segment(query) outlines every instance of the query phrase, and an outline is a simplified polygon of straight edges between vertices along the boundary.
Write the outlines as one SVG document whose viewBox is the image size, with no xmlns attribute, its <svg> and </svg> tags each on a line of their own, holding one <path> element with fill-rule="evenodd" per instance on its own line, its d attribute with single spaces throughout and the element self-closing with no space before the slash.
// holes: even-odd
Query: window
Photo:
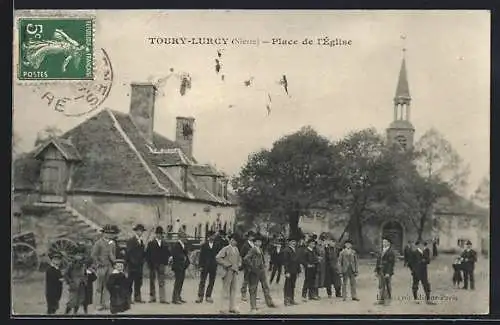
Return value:
<svg viewBox="0 0 500 325">
<path fill-rule="evenodd" d="M 465 239 L 461 238 L 462 239 L 458 239 L 457 244 L 457 246 L 461 247 L 459 248 L 464 248 L 466 243 L 468 240 L 469 239 Z"/>
<path fill-rule="evenodd" d="M 397 142 L 400 144 L 403 149 L 406 149 L 407 147 L 407 140 L 405 136 L 404 136 L 401 135 L 396 137 Z"/>
<path fill-rule="evenodd" d="M 58 167 L 56 166 L 45 165 L 42 169 L 41 174 L 41 192 L 44 194 L 52 194 L 54 195 L 61 194 L 61 189 L 62 185 L 60 177 L 60 172 Z"/>
</svg>

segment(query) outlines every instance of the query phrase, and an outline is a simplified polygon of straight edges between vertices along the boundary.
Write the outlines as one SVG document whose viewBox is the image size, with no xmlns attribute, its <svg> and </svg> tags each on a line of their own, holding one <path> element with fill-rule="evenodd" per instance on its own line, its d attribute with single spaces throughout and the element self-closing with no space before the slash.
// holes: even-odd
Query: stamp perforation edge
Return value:
<svg viewBox="0 0 500 325">
<path fill-rule="evenodd" d="M 82 83 L 92 82 L 96 80 L 97 72 L 97 51 L 101 48 L 96 46 L 95 38 L 96 34 L 96 24 L 97 20 L 95 14 L 79 14 L 72 12 L 65 13 L 62 15 L 58 12 L 46 12 L 43 14 L 39 14 L 37 10 L 38 15 L 31 16 L 25 13 L 14 17 L 14 27 L 13 31 L 14 35 L 13 50 L 13 69 L 13 78 L 17 86 L 18 85 L 24 85 L 28 86 L 33 85 L 46 85 L 69 84 L 73 83 L 77 84 Z M 19 27 L 21 19 L 40 20 L 55 19 L 66 20 L 90 20 L 92 24 L 91 34 L 92 50 L 92 78 L 85 79 L 81 78 L 55 79 L 20 79 L 19 76 L 21 67 L 20 66 L 20 46 L 21 46 L 19 34 L 20 32 Z"/>
</svg>

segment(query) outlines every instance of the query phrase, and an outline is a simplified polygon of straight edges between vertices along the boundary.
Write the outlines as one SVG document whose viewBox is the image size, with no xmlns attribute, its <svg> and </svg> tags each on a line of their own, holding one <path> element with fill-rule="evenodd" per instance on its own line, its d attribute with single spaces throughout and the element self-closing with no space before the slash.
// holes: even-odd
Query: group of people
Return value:
<svg viewBox="0 0 500 325">
<path fill-rule="evenodd" d="M 238 287 L 243 301 L 247 301 L 248 292 L 251 312 L 257 311 L 257 289 L 261 285 L 266 305 L 271 308 L 276 307 L 270 291 L 270 283 L 275 279 L 278 284 L 283 273 L 284 277 L 283 292 L 285 306 L 297 305 L 295 291 L 298 274 L 305 273 L 301 292 L 303 301 L 320 300 L 320 289 L 325 289 L 329 298 L 335 296 L 347 300 L 349 290 L 352 301 L 359 301 L 356 291 L 356 279 L 358 275 L 358 255 L 349 239 L 341 247 L 330 234 L 296 237 L 292 236 L 271 243 L 269 251 L 270 259 L 266 264 L 266 247 L 262 246 L 269 243 L 266 237 L 252 231 L 247 232 L 244 237 L 233 234 L 227 235 L 222 230 L 217 233 L 210 231 L 200 249 L 198 263 L 200 274 L 196 303 L 214 303 L 212 296 L 218 268 L 222 269 L 222 286 L 221 313 L 239 313 L 236 307 Z M 61 272 L 61 255 L 57 253 L 51 254 L 51 263 L 46 273 L 46 288 L 47 312 L 52 315 L 59 309 L 63 283 L 67 283 L 69 296 L 65 313 L 77 313 L 81 305 L 87 314 L 89 305 L 94 302 L 98 310 L 108 310 L 114 314 L 128 310 L 133 303 L 145 303 L 141 295 L 144 263 L 149 267 L 149 302 L 154 303 L 158 301 L 163 304 L 185 304 L 182 294 L 186 271 L 191 263 L 185 234 L 181 232 L 173 243 L 165 241 L 163 227 L 156 227 L 153 240 L 144 239 L 145 226 L 138 224 L 133 228 L 134 234 L 126 241 L 126 248 L 122 254 L 117 246 L 118 226 L 106 225 L 101 231 L 103 236 L 94 244 L 89 255 L 84 248 L 77 249 L 69 266 Z M 426 302 L 432 304 L 427 268 L 431 254 L 425 243 L 420 241 L 405 247 L 404 262 L 411 272 L 413 297 L 418 301 L 419 284 L 423 286 Z M 381 249 L 378 253 L 374 271 L 378 279 L 378 289 L 377 304 L 388 304 L 391 299 L 391 284 L 396 258 L 389 238 L 383 238 Z M 473 268 L 477 258 L 468 241 L 466 250 L 461 255 L 461 268 L 465 276 L 465 287 L 469 284 L 474 289 Z M 166 300 L 166 279 L 167 267 L 171 267 L 175 278 L 173 285 L 171 303 Z M 241 272 L 242 276 L 241 288 L 237 283 Z M 271 273 L 270 282 L 267 277 L 267 272 Z"/>
</svg>

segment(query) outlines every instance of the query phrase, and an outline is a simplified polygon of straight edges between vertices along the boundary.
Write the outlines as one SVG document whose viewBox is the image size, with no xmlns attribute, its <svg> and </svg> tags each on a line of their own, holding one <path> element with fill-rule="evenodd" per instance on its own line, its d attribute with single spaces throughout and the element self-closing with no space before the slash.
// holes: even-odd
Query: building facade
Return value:
<svg viewBox="0 0 500 325">
<path fill-rule="evenodd" d="M 99 226 L 110 221 L 129 231 L 138 222 L 151 229 L 160 224 L 166 229 L 177 222 L 183 225 L 188 235 L 204 236 L 206 229 L 231 228 L 234 221 L 236 205 L 232 194 L 228 189 L 228 177 L 211 165 L 198 163 L 193 154 L 194 125 L 195 119 L 191 117 L 177 117 L 176 135 L 175 142 L 154 131 L 155 95 L 157 90 L 153 84 L 131 84 L 131 100 L 128 114 L 105 109 L 58 137 L 52 138 L 15 161 L 13 170 L 15 200 L 27 214 L 34 213 L 41 207 L 65 208 Z"/>
</svg>

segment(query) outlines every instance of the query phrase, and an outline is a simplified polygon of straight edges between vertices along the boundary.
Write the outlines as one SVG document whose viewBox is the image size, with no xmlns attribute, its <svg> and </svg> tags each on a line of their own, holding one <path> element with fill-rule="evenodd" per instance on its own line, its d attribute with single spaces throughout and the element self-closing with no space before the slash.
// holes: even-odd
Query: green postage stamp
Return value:
<svg viewBox="0 0 500 325">
<path fill-rule="evenodd" d="M 94 76 L 94 20 L 90 18 L 68 18 L 48 17 L 46 18 L 22 18 L 18 19 L 19 47 L 18 80 L 92 80 Z"/>
</svg>

